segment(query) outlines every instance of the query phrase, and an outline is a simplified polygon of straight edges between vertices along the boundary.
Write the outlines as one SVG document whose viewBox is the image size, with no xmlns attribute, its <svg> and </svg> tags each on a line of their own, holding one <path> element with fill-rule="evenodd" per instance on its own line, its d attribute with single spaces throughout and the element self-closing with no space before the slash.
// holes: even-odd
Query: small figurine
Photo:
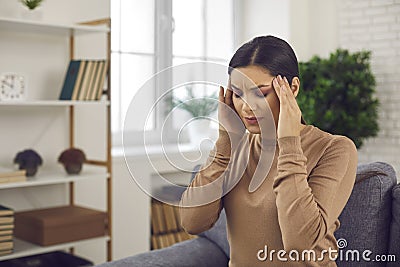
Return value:
<svg viewBox="0 0 400 267">
<path fill-rule="evenodd" d="M 40 155 L 35 151 L 31 149 L 27 149 L 18 153 L 17 154 L 14 159 L 14 163 L 19 165 L 19 169 L 22 170 L 26 170 L 26 176 L 30 177 L 35 175 L 39 166 L 42 165 L 43 161 Z"/>
<path fill-rule="evenodd" d="M 83 151 L 79 149 L 75 148 L 71 148 L 64 150 L 60 155 L 57 161 L 63 164 L 65 169 L 68 174 L 79 174 L 82 168 L 82 164 L 86 161 L 86 157 Z"/>
</svg>

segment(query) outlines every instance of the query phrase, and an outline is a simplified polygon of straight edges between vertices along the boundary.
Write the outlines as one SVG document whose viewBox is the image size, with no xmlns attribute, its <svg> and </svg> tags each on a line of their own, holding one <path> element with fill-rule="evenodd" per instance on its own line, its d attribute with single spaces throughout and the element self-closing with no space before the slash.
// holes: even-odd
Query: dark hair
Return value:
<svg viewBox="0 0 400 267">
<path fill-rule="evenodd" d="M 291 85 L 293 77 L 299 77 L 299 71 L 297 58 L 291 46 L 285 41 L 276 37 L 268 35 L 269 36 L 259 36 L 244 44 L 237 50 L 230 61 L 229 65 L 228 74 L 230 75 L 234 68 L 243 67 L 254 65 L 260 66 L 269 71 L 272 76 L 276 76 L 279 74 L 286 77 Z"/>
<path fill-rule="evenodd" d="M 299 77 L 299 72 L 298 61 L 294 51 L 290 45 L 284 40 L 274 36 L 269 35 L 267 36 L 259 36 L 244 44 L 236 51 L 229 63 L 228 74 L 230 75 L 234 68 L 244 67 L 252 65 L 256 65 L 264 68 L 273 76 L 281 75 L 286 77 L 291 85 L 293 77 Z M 301 120 L 302 124 L 307 124 L 302 115 Z"/>
</svg>

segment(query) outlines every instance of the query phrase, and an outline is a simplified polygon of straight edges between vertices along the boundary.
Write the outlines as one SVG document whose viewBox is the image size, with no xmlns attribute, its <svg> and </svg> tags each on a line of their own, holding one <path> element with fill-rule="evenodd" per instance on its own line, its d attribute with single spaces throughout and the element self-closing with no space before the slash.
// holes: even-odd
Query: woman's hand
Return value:
<svg viewBox="0 0 400 267">
<path fill-rule="evenodd" d="M 234 107 L 232 97 L 233 94 L 231 89 L 229 88 L 225 91 L 221 85 L 219 93 L 218 118 L 219 122 L 219 136 L 216 142 L 216 147 L 218 152 L 226 158 L 230 158 L 232 154 L 236 149 L 239 144 L 242 137 L 245 132 L 245 127 Z"/>
<path fill-rule="evenodd" d="M 273 86 L 278 97 L 280 101 L 280 110 L 278 122 L 277 133 L 277 138 L 280 138 L 290 136 L 299 136 L 302 129 L 301 120 L 301 111 L 299 107 L 286 77 L 282 78 L 279 74 L 273 81 Z"/>
<path fill-rule="evenodd" d="M 234 107 L 232 98 L 233 94 L 232 90 L 229 88 L 225 90 L 222 86 L 220 86 L 219 97 L 218 113 L 219 127 L 220 131 L 228 132 L 228 134 L 232 134 L 242 136 L 245 132 L 245 127 Z"/>
</svg>

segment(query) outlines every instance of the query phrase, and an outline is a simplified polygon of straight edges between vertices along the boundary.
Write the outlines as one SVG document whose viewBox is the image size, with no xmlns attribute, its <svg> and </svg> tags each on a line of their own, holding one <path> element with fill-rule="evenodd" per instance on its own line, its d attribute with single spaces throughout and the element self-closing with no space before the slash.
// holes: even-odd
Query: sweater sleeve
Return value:
<svg viewBox="0 0 400 267">
<path fill-rule="evenodd" d="M 284 248 L 287 251 L 294 249 L 300 251 L 314 248 L 326 235 L 329 229 L 338 218 L 349 198 L 355 182 L 357 165 L 357 151 L 353 142 L 345 136 L 335 136 L 308 177 L 306 166 L 307 160 L 302 151 L 300 135 L 295 137 L 286 137 L 278 139 L 279 150 L 278 163 L 278 173 L 274 180 L 273 189 L 276 196 L 276 202 L 279 224 L 281 229 Z"/>
<path fill-rule="evenodd" d="M 230 152 L 231 154 L 229 135 L 223 132 L 220 132 L 220 138 L 218 139 L 214 148 L 210 153 L 206 162 L 202 167 L 183 194 L 179 204 L 179 209 L 181 224 L 185 231 L 191 234 L 197 234 L 209 229 L 215 224 L 223 207 L 222 198 L 224 190 L 224 181 L 230 160 Z"/>
</svg>

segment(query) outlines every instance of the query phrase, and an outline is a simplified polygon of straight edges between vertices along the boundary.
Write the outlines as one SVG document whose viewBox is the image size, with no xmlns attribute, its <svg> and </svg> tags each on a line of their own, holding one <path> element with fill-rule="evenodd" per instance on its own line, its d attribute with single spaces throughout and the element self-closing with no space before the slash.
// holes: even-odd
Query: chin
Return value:
<svg viewBox="0 0 400 267">
<path fill-rule="evenodd" d="M 248 131 L 249 132 L 253 134 L 260 134 L 261 132 L 260 128 L 257 124 L 257 126 L 253 125 L 249 126 L 246 127 L 246 128 Z"/>
</svg>

